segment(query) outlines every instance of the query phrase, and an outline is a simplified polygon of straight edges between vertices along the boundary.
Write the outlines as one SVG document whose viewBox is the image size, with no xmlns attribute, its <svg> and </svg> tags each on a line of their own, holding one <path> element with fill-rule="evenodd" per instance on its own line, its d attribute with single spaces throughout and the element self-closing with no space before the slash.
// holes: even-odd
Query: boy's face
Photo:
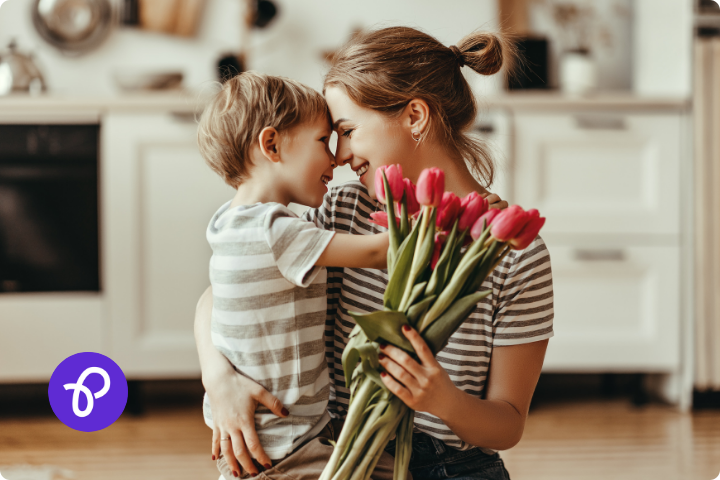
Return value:
<svg viewBox="0 0 720 480">
<path fill-rule="evenodd" d="M 328 190 L 327 184 L 333 177 L 333 170 L 335 166 L 335 159 L 329 148 L 328 144 L 332 131 L 329 122 L 324 115 L 319 118 L 296 126 L 288 131 L 284 136 L 281 151 L 283 180 L 290 193 L 292 202 L 316 208 L 321 205 L 325 194 Z"/>
</svg>

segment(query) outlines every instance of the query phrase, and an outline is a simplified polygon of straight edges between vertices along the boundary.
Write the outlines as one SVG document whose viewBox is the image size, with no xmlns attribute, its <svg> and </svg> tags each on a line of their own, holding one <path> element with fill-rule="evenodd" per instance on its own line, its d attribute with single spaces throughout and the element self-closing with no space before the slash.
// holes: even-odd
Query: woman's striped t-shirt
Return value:
<svg viewBox="0 0 720 480">
<path fill-rule="evenodd" d="M 480 289 L 493 291 L 477 307 L 449 341 L 448 345 L 437 355 L 437 359 L 457 387 L 472 395 L 483 398 L 490 359 L 493 347 L 529 343 L 553 337 L 553 299 L 552 278 L 548 250 L 539 236 L 528 248 L 522 251 L 512 251 L 485 281 Z M 326 328 L 326 351 L 331 385 L 329 407 L 332 417 L 345 417 L 350 393 L 345 386 L 341 357 L 349 335 L 355 324 L 348 311 L 366 313 L 382 309 L 387 277 L 386 270 L 327 267 L 328 297 Z M 308 210 L 303 218 L 314 222 L 319 227 L 338 232 L 363 235 L 379 233 L 386 230 L 370 222 L 370 213 L 382 210 L 384 206 L 369 196 L 365 187 L 359 182 L 350 182 L 331 189 L 320 208 Z M 415 412 L 415 425 L 417 429 L 441 440 L 451 447 L 463 450 L 474 448 L 457 437 L 438 417 L 422 412 Z"/>
</svg>

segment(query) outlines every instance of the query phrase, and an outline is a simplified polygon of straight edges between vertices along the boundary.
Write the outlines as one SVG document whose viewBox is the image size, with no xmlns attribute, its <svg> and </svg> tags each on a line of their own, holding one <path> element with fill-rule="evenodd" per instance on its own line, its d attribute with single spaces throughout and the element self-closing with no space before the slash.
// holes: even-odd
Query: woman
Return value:
<svg viewBox="0 0 720 480">
<path fill-rule="evenodd" d="M 337 165 L 349 164 L 358 174 L 362 185 L 352 182 L 329 192 L 321 208 L 307 212 L 306 218 L 327 229 L 358 234 L 375 234 L 379 229 L 368 221 L 371 213 L 383 207 L 375 200 L 374 173 L 379 166 L 400 163 L 406 176 L 415 182 L 424 168 L 439 167 L 446 172 L 446 189 L 463 197 L 474 190 L 486 196 L 487 190 L 470 175 L 471 170 L 489 187 L 493 176 L 492 162 L 481 143 L 465 134 L 477 115 L 474 97 L 460 70 L 465 64 L 480 74 L 491 75 L 499 70 L 508 51 L 502 40 L 493 34 L 474 33 L 448 49 L 432 37 L 412 28 L 394 27 L 367 33 L 353 40 L 337 54 L 325 81 L 325 93 L 338 137 Z M 538 237 L 525 251 L 512 252 L 483 283 L 481 290 L 492 290 L 451 339 L 447 347 L 434 359 L 415 330 L 404 332 L 419 354 L 420 363 L 393 346 L 384 347 L 381 362 L 388 374 L 383 377 L 386 386 L 416 412 L 410 471 L 415 479 L 473 478 L 502 479 L 510 478 L 497 451 L 511 448 L 520 440 L 553 325 L 552 282 L 549 258 L 544 242 Z M 254 432 L 253 415 L 259 403 L 281 416 L 283 405 L 260 386 L 234 372 L 223 356 L 213 350 L 209 337 L 211 296 L 207 291 L 198 303 L 196 333 L 204 383 L 213 406 L 217 425 L 213 437 L 213 456 L 220 454 L 219 438 L 231 437 L 235 457 L 246 471 L 257 473 L 253 458 L 261 465 L 269 463 Z M 329 410 L 336 419 L 344 417 L 349 397 L 342 374 L 341 355 L 354 324 L 347 311 L 370 312 L 381 309 L 387 277 L 383 270 L 328 268 L 328 313 L 326 341 L 331 386 Z"/>
</svg>

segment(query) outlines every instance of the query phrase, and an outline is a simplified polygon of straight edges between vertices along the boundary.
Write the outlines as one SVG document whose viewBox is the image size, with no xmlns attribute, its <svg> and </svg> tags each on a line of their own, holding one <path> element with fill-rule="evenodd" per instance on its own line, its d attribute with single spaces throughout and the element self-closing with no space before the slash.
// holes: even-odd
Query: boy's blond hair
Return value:
<svg viewBox="0 0 720 480">
<path fill-rule="evenodd" d="M 260 133 L 264 127 L 273 127 L 281 132 L 305 122 L 314 120 L 320 117 L 329 119 L 327 104 L 320 93 L 291 79 L 252 72 L 245 72 L 228 80 L 206 107 L 199 122 L 198 135 L 198 143 L 201 154 L 210 168 L 220 175 L 228 185 L 236 188 L 249 177 L 250 150 L 257 141 Z"/>
</svg>

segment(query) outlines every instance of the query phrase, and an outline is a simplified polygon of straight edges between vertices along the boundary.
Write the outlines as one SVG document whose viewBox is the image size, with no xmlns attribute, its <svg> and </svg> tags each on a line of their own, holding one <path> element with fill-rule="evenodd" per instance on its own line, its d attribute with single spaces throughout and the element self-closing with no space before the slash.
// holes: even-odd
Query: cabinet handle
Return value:
<svg viewBox="0 0 720 480">
<path fill-rule="evenodd" d="M 616 116 L 588 115 L 576 115 L 575 120 L 577 127 L 581 129 L 592 130 L 623 130 L 628 129 L 624 118 Z"/>
<path fill-rule="evenodd" d="M 575 249 L 574 256 L 577 261 L 625 261 L 625 252 L 621 249 Z"/>
<path fill-rule="evenodd" d="M 486 134 L 490 134 L 494 133 L 495 129 L 494 125 L 490 123 L 480 123 L 482 124 L 477 124 L 474 129 L 477 133 Z"/>
</svg>

